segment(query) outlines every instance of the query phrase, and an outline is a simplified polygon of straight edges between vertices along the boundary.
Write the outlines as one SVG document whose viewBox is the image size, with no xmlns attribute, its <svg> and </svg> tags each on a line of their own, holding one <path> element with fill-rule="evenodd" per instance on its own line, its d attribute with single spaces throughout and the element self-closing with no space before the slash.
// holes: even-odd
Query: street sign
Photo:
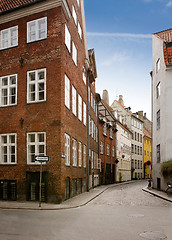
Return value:
<svg viewBox="0 0 172 240">
<path fill-rule="evenodd" d="M 50 161 L 49 160 L 49 156 L 35 156 L 35 161 L 46 162 Z"/>
</svg>

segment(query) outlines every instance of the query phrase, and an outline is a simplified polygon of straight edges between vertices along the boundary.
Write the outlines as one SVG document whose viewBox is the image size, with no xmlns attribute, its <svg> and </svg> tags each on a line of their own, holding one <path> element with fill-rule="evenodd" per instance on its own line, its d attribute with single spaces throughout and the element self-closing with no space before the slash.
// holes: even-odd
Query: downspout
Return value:
<svg viewBox="0 0 172 240">
<path fill-rule="evenodd" d="M 89 120 L 90 110 L 89 93 L 88 89 L 89 85 L 89 77 L 87 74 L 87 104 L 88 102 L 87 107 L 87 134 L 88 138 L 86 139 L 88 139 L 87 146 L 87 192 L 89 192 L 89 183 L 90 167 L 89 157 L 90 143 L 90 124 Z"/>
</svg>

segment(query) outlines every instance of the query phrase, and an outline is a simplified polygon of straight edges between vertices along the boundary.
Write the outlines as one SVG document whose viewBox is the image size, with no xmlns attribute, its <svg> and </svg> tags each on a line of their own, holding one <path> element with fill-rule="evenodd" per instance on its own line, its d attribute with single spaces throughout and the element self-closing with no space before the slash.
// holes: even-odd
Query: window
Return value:
<svg viewBox="0 0 172 240">
<path fill-rule="evenodd" d="M 109 136 L 112 140 L 113 138 L 113 131 L 112 126 L 109 131 Z"/>
<path fill-rule="evenodd" d="M 115 157 L 115 148 L 116 147 L 112 146 L 112 157 Z"/>
<path fill-rule="evenodd" d="M 103 154 L 103 142 L 100 142 L 100 154 Z"/>
<path fill-rule="evenodd" d="M 103 128 L 103 135 L 106 136 L 107 136 L 107 128 L 106 123 L 104 123 Z"/>
<path fill-rule="evenodd" d="M 82 30 L 80 25 L 78 21 L 78 33 L 81 40 L 82 38 Z"/>
<path fill-rule="evenodd" d="M 47 17 L 43 17 L 45 18 L 36 19 L 38 20 L 31 21 L 27 23 L 27 43 L 36 41 L 44 39 L 48 38 L 47 37 Z"/>
<path fill-rule="evenodd" d="M 132 153 L 134 153 L 134 145 L 133 144 L 131 145 L 132 149 Z"/>
<path fill-rule="evenodd" d="M 107 156 L 109 156 L 110 152 L 110 147 L 108 143 L 107 145 Z"/>
<path fill-rule="evenodd" d="M 69 52 L 71 52 L 71 36 L 69 31 L 67 25 L 65 25 L 65 44 Z"/>
<path fill-rule="evenodd" d="M 157 145 L 157 163 L 160 163 L 160 145 L 161 144 Z"/>
<path fill-rule="evenodd" d="M 86 168 L 86 145 L 83 145 L 83 167 Z"/>
<path fill-rule="evenodd" d="M 73 41 L 72 43 L 72 47 L 73 49 L 72 54 L 72 58 L 76 66 L 77 66 L 77 49 Z"/>
<path fill-rule="evenodd" d="M 70 166 L 70 136 L 67 134 L 65 134 L 65 164 L 66 166 Z"/>
<path fill-rule="evenodd" d="M 86 127 L 86 121 L 87 123 L 86 118 L 86 104 L 87 103 L 83 102 L 83 122 Z"/>
<path fill-rule="evenodd" d="M 80 0 L 77 0 L 78 6 L 80 5 Z"/>
<path fill-rule="evenodd" d="M 70 82 L 69 78 L 65 75 L 65 104 L 68 109 L 70 109 Z"/>
<path fill-rule="evenodd" d="M 81 122 L 82 120 L 82 99 L 80 95 L 78 93 L 78 117 Z"/>
<path fill-rule="evenodd" d="M 75 116 L 76 116 L 76 106 L 77 102 L 76 95 L 76 88 L 75 90 L 74 86 L 72 86 L 72 111 Z"/>
<path fill-rule="evenodd" d="M 16 145 L 17 143 L 16 138 L 17 138 L 16 134 L 1 134 L 0 137 L 0 164 L 16 164 L 17 162 L 17 158 Z"/>
<path fill-rule="evenodd" d="M 77 15 L 75 9 L 74 5 L 73 7 L 72 5 L 72 15 L 75 23 L 77 26 Z"/>
<path fill-rule="evenodd" d="M 159 98 L 160 96 L 160 82 L 159 82 L 156 87 L 156 97 Z"/>
<path fill-rule="evenodd" d="M 142 155 L 142 147 L 140 147 L 140 155 Z"/>
<path fill-rule="evenodd" d="M 149 151 L 147 151 L 147 156 L 149 156 Z"/>
<path fill-rule="evenodd" d="M 157 74 L 160 69 L 160 58 L 159 58 L 156 63 L 156 72 Z"/>
<path fill-rule="evenodd" d="M 17 75 L 15 74 L 16 75 L 12 75 L 0 77 L 0 106 L 9 106 L 17 104 Z"/>
<path fill-rule="evenodd" d="M 88 101 L 90 104 L 90 87 L 88 85 Z"/>
<path fill-rule="evenodd" d="M 79 147 L 78 152 L 79 156 L 78 157 L 78 163 L 79 167 L 82 167 L 82 144 L 83 143 L 79 142 Z"/>
<path fill-rule="evenodd" d="M 1 40 L 0 43 L 0 49 L 3 50 L 1 49 L 6 49 L 12 47 L 18 46 L 18 26 L 13 26 L 15 27 L 8 28 L 0 31 Z"/>
<path fill-rule="evenodd" d="M 32 132 L 27 134 L 27 163 L 30 164 L 34 164 L 39 162 L 35 162 L 35 155 L 39 155 L 42 156 L 46 155 L 46 134 L 45 132 L 41 132 L 35 133 L 36 132 Z"/>
<path fill-rule="evenodd" d="M 142 144 L 142 134 L 140 134 L 140 141 Z"/>
<path fill-rule="evenodd" d="M 89 135 L 92 135 L 92 121 L 89 115 Z"/>
<path fill-rule="evenodd" d="M 84 67 L 83 68 L 83 80 L 86 86 L 86 71 Z"/>
<path fill-rule="evenodd" d="M 92 152 L 91 159 L 91 167 L 93 170 L 94 166 L 94 152 L 92 150 L 91 154 Z"/>
<path fill-rule="evenodd" d="M 72 143 L 73 157 L 72 155 L 73 161 L 73 166 L 75 166 L 76 168 L 77 164 L 77 141 L 74 139 L 72 139 Z"/>
<path fill-rule="evenodd" d="M 29 71 L 27 74 L 27 102 L 29 103 L 45 101 L 46 99 L 46 69 L 38 69 L 40 70 Z"/>
<path fill-rule="evenodd" d="M 160 129 L 160 109 L 157 113 L 157 130 Z"/>
</svg>

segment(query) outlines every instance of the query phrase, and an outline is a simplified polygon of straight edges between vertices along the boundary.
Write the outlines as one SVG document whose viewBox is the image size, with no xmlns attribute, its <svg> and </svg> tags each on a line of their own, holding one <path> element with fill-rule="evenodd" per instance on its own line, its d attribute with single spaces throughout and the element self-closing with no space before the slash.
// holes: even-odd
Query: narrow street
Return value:
<svg viewBox="0 0 172 240">
<path fill-rule="evenodd" d="M 120 186 L 113 187 L 109 189 L 88 204 L 86 206 L 74 209 L 54 211 L 42 211 L 20 210 L 0 210 L 0 239 L 7 240 L 87 240 L 102 240 L 106 239 L 111 240 L 142 240 L 147 239 L 158 240 L 165 239 L 172 240 L 172 234 L 171 222 L 172 218 L 172 204 L 142 191 L 142 187 L 146 186 L 146 181 L 138 181 L 138 182 Z"/>
</svg>

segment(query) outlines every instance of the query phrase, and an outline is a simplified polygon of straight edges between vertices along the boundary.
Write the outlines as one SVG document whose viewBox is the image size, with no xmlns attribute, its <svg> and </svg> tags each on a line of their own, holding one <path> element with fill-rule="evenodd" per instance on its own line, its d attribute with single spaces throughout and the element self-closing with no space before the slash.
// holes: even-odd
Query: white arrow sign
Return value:
<svg viewBox="0 0 172 240">
<path fill-rule="evenodd" d="M 35 156 L 35 161 L 46 162 L 50 161 L 49 160 L 49 156 Z"/>
</svg>

